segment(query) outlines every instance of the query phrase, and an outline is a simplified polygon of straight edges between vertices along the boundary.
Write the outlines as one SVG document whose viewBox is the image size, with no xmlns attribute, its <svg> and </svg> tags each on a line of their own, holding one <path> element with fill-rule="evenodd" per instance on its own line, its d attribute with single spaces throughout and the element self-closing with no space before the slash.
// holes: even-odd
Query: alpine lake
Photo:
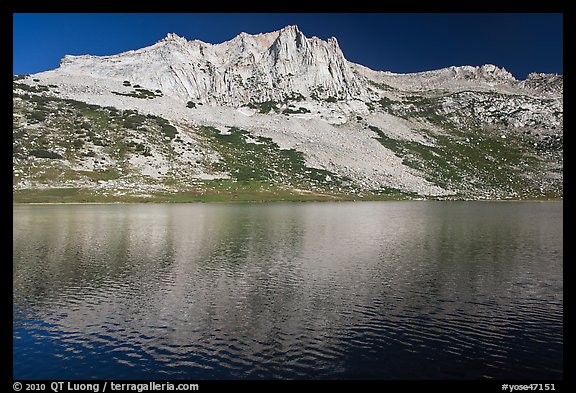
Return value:
<svg viewBox="0 0 576 393">
<path fill-rule="evenodd" d="M 185 379 L 194 380 L 219 379 L 459 379 L 554 380 L 563 378 L 563 202 L 378 201 L 374 202 L 167 204 L 13 204 L 13 379 Z"/>
</svg>

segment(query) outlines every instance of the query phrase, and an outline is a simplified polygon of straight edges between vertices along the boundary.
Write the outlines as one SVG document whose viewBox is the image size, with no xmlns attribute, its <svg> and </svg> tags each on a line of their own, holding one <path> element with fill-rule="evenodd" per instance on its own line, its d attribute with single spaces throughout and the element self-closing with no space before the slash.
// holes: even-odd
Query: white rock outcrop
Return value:
<svg viewBox="0 0 576 393">
<path fill-rule="evenodd" d="M 320 99 L 333 98 L 368 98 L 367 92 L 363 82 L 353 71 L 343 54 L 335 38 L 324 41 L 316 37 L 308 38 L 295 26 L 288 26 L 278 31 L 264 34 L 253 35 L 242 33 L 231 40 L 220 44 L 209 44 L 196 40 L 190 41 L 171 33 L 152 46 L 111 56 L 67 56 L 62 59 L 58 73 L 95 78 L 109 78 L 121 83 L 125 80 L 151 89 L 157 89 L 182 100 L 194 100 L 198 102 L 237 106 L 251 102 L 282 101 L 291 93 L 299 93 L 306 97 L 316 96 Z"/>
</svg>

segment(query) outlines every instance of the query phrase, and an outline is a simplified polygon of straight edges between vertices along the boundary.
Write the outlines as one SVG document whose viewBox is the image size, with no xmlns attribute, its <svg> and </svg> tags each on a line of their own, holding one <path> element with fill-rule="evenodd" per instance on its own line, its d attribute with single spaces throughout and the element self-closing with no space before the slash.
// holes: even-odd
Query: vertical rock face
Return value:
<svg viewBox="0 0 576 393">
<path fill-rule="evenodd" d="M 270 100 L 282 100 L 291 92 L 299 93 L 306 97 L 314 96 L 320 99 L 333 98 L 367 98 L 367 92 L 362 82 L 352 70 L 345 58 L 335 38 L 324 41 L 316 37 L 308 38 L 295 26 L 289 26 L 275 32 L 253 35 L 242 33 L 229 41 L 214 45 L 195 40 L 190 41 L 171 33 L 155 44 L 149 47 L 112 56 L 66 56 L 61 62 L 59 72 L 79 75 L 126 80 L 155 89 L 159 89 L 183 100 L 193 99 L 202 102 L 235 106 L 251 102 L 260 102 Z"/>
</svg>

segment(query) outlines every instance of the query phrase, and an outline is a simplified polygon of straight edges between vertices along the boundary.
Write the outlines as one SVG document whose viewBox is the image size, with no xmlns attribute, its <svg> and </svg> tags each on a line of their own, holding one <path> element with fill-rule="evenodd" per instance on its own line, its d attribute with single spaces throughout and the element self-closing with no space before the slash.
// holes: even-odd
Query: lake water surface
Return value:
<svg viewBox="0 0 576 393">
<path fill-rule="evenodd" d="M 70 205 L 14 205 L 13 210 L 13 355 L 15 379 L 481 379 L 559 379 L 563 377 L 563 202 L 364 202 L 360 203 Z"/>
</svg>

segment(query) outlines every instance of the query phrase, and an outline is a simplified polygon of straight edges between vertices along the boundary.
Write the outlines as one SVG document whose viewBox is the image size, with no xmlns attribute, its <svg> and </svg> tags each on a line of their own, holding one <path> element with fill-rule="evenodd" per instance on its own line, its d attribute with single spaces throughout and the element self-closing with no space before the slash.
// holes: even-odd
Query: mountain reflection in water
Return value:
<svg viewBox="0 0 576 393">
<path fill-rule="evenodd" d="M 403 379 L 562 378 L 563 332 L 563 260 L 562 203 L 422 202 L 365 202 L 361 203 L 136 205 L 17 205 L 13 207 L 14 378 L 247 379 Z"/>
</svg>

